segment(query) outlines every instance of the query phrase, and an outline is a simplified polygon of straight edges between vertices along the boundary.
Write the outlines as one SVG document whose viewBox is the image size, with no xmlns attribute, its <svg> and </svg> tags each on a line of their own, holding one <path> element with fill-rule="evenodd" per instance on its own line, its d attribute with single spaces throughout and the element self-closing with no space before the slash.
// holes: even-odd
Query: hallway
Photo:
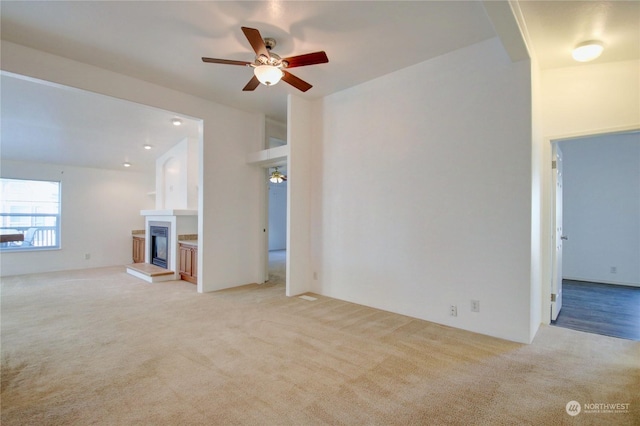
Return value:
<svg viewBox="0 0 640 426">
<path fill-rule="evenodd" d="M 272 250 L 268 252 L 269 258 L 269 273 L 268 284 L 286 284 L 286 250 Z"/>
<path fill-rule="evenodd" d="M 633 340 L 640 341 L 640 288 L 625 286 L 567 280 L 563 280 L 563 304 L 558 318 L 552 325 L 565 328 L 592 333 Z"/>
</svg>

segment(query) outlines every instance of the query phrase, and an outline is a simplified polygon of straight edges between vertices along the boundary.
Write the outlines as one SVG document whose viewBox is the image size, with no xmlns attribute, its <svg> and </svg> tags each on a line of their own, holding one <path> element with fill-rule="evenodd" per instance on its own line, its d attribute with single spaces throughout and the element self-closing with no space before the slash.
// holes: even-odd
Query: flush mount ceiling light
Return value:
<svg viewBox="0 0 640 426">
<path fill-rule="evenodd" d="M 273 183 L 282 183 L 282 182 L 287 180 L 287 177 L 278 171 L 278 167 L 276 167 L 274 171 L 270 174 L 269 181 Z"/>
<path fill-rule="evenodd" d="M 124 161 L 123 166 L 128 168 L 129 167 L 131 166 L 131 163 L 127 162 L 125 162 Z"/>
<path fill-rule="evenodd" d="M 175 118 L 171 120 L 171 121 L 174 126 L 178 126 L 182 125 L 182 120 L 178 118 Z"/>
<path fill-rule="evenodd" d="M 595 40 L 589 40 L 591 41 L 586 41 L 576 46 L 572 53 L 572 57 L 577 61 L 582 62 L 587 62 L 595 59 L 599 57 L 603 51 L 604 47 L 602 42 Z"/>
<path fill-rule="evenodd" d="M 143 146 L 145 150 L 151 150 L 152 148 L 152 146 L 148 144 L 146 144 Z"/>
</svg>

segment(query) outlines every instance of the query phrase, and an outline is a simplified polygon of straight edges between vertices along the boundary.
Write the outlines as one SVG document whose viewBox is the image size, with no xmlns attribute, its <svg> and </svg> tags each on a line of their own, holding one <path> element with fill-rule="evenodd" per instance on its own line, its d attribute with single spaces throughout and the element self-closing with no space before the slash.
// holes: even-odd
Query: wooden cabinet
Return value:
<svg viewBox="0 0 640 426">
<path fill-rule="evenodd" d="M 198 251 L 196 245 L 179 243 L 179 268 L 180 278 L 193 284 L 197 284 L 197 263 Z"/>
<path fill-rule="evenodd" d="M 145 263 L 145 237 L 143 236 L 133 235 L 133 249 L 132 253 L 133 263 Z"/>
</svg>

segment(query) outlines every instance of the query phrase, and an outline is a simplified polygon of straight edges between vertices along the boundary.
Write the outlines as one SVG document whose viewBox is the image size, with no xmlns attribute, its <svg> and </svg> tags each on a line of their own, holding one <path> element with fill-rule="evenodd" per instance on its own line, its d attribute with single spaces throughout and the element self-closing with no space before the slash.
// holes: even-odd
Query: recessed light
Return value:
<svg viewBox="0 0 640 426">
<path fill-rule="evenodd" d="M 176 126 L 178 126 L 182 125 L 182 120 L 178 118 L 174 118 L 173 120 L 172 118 L 172 124 Z"/>
<path fill-rule="evenodd" d="M 595 40 L 586 41 L 576 46 L 572 53 L 572 57 L 577 61 L 582 62 L 587 62 L 595 59 L 599 57 L 603 51 L 604 47 L 602 42 Z"/>
<path fill-rule="evenodd" d="M 152 146 L 148 144 L 145 144 L 144 147 L 145 150 L 151 150 L 152 148 Z"/>
<path fill-rule="evenodd" d="M 130 167 L 131 165 L 132 164 L 128 162 L 124 162 L 123 165 L 125 167 Z"/>
</svg>

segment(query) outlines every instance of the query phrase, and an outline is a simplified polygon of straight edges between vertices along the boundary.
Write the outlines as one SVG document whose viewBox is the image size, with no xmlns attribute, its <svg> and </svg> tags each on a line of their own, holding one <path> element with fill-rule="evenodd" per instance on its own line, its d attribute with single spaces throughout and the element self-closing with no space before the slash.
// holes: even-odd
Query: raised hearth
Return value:
<svg viewBox="0 0 640 426">
<path fill-rule="evenodd" d="M 174 280 L 175 280 L 175 272 L 158 266 L 147 263 L 136 263 L 127 266 L 127 273 L 151 283 Z"/>
</svg>

